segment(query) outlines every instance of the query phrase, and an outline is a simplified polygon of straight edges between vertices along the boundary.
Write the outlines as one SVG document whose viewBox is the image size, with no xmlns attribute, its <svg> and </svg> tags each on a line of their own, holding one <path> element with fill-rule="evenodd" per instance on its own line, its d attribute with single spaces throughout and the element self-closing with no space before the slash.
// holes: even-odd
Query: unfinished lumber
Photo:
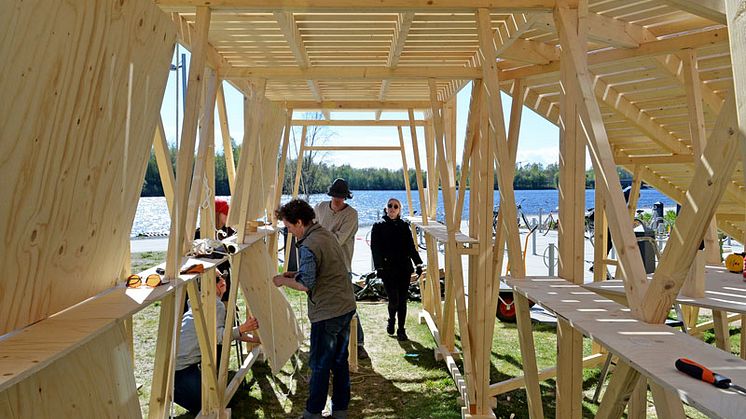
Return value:
<svg viewBox="0 0 746 419">
<path fill-rule="evenodd" d="M 248 305 L 259 322 L 258 334 L 262 342 L 263 351 L 266 355 L 273 374 L 277 374 L 290 358 L 298 349 L 302 341 L 303 337 L 293 310 L 283 292 L 274 285 L 271 280 L 275 273 L 274 265 L 265 245 L 261 243 L 257 243 L 248 248 L 242 255 L 240 262 L 240 277 L 236 278 L 240 285 Z"/>
<path fill-rule="evenodd" d="M 168 74 L 168 65 L 176 39 L 167 17 L 149 1 L 133 1 L 125 4 L 84 1 L 74 3 L 30 1 L 0 3 L 0 21 L 5 35 L 0 42 L 0 54 L 3 58 L 0 91 L 5 99 L 0 102 L 0 148 L 4 157 L 0 170 L 4 198 L 0 204 L 0 215 L 4 221 L 0 233 L 7 244 L 0 257 L 5 273 L 0 280 L 0 335 L 36 322 L 109 288 L 119 281 L 129 235 L 158 119 L 158 107 L 163 95 Z M 70 54 L 70 45 L 75 45 L 76 53 Z"/>
</svg>

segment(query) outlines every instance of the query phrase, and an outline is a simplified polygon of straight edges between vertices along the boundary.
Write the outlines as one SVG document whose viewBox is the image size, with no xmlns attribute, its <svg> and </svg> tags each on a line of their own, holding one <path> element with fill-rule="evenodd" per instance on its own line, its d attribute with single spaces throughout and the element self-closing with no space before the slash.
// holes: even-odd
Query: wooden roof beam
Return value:
<svg viewBox="0 0 746 419">
<path fill-rule="evenodd" d="M 472 79 L 481 78 L 481 71 L 477 68 L 459 67 L 455 66 L 445 67 L 399 67 L 394 69 L 378 66 L 321 66 L 319 67 L 310 67 L 305 69 L 292 67 L 235 67 L 225 70 L 221 69 L 221 74 L 226 78 L 232 79 L 261 78 L 269 80 L 378 80 L 390 79 L 423 80 L 428 78 L 437 79 Z"/>
<path fill-rule="evenodd" d="M 631 102 L 615 89 L 604 81 L 599 77 L 595 77 L 594 84 L 594 92 L 597 98 L 633 124 L 641 131 L 653 141 L 661 147 L 676 154 L 691 155 L 691 151 L 673 135 L 653 120 L 653 118 Z"/>
<path fill-rule="evenodd" d="M 615 153 L 614 158 L 617 165 L 647 165 L 670 164 L 694 164 L 694 157 L 691 155 L 671 154 L 630 156 L 622 153 Z"/>
<path fill-rule="evenodd" d="M 663 2 L 671 6 L 687 12 L 725 25 L 727 22 L 725 11 L 725 6 L 723 0 L 663 0 Z"/>
<path fill-rule="evenodd" d="M 719 28 L 710 30 L 643 43 L 637 48 L 605 50 L 588 54 L 588 66 L 592 66 L 612 62 L 621 62 L 628 60 L 674 53 L 689 48 L 698 48 L 728 42 L 728 33 L 727 28 Z M 554 61 L 548 64 L 522 67 L 501 70 L 500 79 L 504 81 L 519 78 L 530 78 L 536 76 L 555 74 L 559 74 L 559 61 Z"/>
<path fill-rule="evenodd" d="M 406 11 L 421 12 L 473 12 L 480 8 L 486 8 L 496 12 L 506 13 L 531 10 L 552 10 L 555 5 L 555 0 L 408 0 L 360 0 L 356 1 L 342 0 L 285 0 L 281 1 L 273 0 L 155 0 L 155 3 L 165 8 L 192 8 L 196 6 L 208 6 L 214 9 L 231 9 L 260 12 L 267 11 L 271 12 L 278 11 L 301 12 L 352 12 L 358 13 L 375 12 L 402 12 Z"/>
<path fill-rule="evenodd" d="M 322 110 L 326 109 L 343 110 L 375 110 L 379 109 L 394 110 L 405 110 L 412 109 L 419 110 L 428 108 L 432 105 L 429 100 L 413 101 L 390 101 L 351 100 L 347 101 L 325 101 L 320 103 L 312 101 L 288 101 L 284 102 L 284 106 L 297 110 Z"/>
<path fill-rule="evenodd" d="M 398 17 L 396 31 L 394 34 L 387 59 L 387 68 L 396 68 L 402 53 L 414 16 L 414 12 L 407 12 L 405 13 L 400 13 Z M 381 84 L 379 95 L 379 100 L 384 101 L 390 82 L 388 79 L 384 79 Z M 375 117 L 376 120 L 380 119 L 381 114 L 381 110 L 377 110 Z"/>
<path fill-rule="evenodd" d="M 654 58 L 654 63 L 666 73 L 675 78 L 683 87 L 685 84 L 683 69 L 683 62 L 681 58 L 675 54 L 670 54 Z M 710 109 L 713 113 L 718 114 L 723 106 L 724 100 L 713 91 L 708 85 L 701 81 L 699 81 L 699 85 L 703 101 Z"/>
<path fill-rule="evenodd" d="M 588 13 L 588 26 L 589 24 L 588 36 L 589 40 L 603 43 L 618 48 L 637 48 L 641 44 L 656 40 L 656 36 L 652 32 L 641 26 L 628 23 L 617 19 L 611 18 L 594 13 Z"/>
<path fill-rule="evenodd" d="M 194 24 L 190 23 L 177 13 L 171 13 L 171 18 L 175 25 L 179 42 L 182 45 L 191 52 L 193 49 L 193 40 L 195 36 L 195 29 Z M 226 61 L 208 41 L 205 47 L 206 60 L 206 64 L 210 67 L 216 70 L 230 70 L 234 67 Z M 237 90 L 247 97 L 251 96 L 253 90 L 250 83 L 244 80 L 229 81 Z"/>
<path fill-rule="evenodd" d="M 298 65 L 301 69 L 305 69 L 309 67 L 310 63 L 307 52 L 303 43 L 302 38 L 292 13 L 286 12 L 274 12 L 274 16 L 293 54 Z M 323 97 L 320 86 L 316 80 L 307 80 L 308 87 L 315 99 L 319 102 L 323 102 Z M 322 113 L 327 120 L 331 119 L 330 115 L 327 110 Z"/>
</svg>

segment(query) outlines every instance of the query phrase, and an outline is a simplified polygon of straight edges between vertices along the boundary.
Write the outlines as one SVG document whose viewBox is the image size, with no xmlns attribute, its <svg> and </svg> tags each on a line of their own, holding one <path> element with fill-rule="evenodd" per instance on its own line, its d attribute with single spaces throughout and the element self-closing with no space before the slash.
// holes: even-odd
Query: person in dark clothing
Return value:
<svg viewBox="0 0 746 419">
<path fill-rule="evenodd" d="M 382 279 L 388 298 L 388 307 L 389 315 L 387 327 L 388 334 L 393 335 L 396 316 L 398 315 L 397 339 L 401 341 L 408 340 L 405 330 L 408 294 L 411 274 L 416 271 L 419 276 L 422 272 L 422 260 L 416 249 L 409 224 L 400 217 L 402 207 L 400 201 L 392 197 L 388 202 L 383 219 L 374 224 L 371 231 L 371 248 L 374 265 L 378 276 Z M 412 261 L 417 265 L 413 270 Z"/>
</svg>

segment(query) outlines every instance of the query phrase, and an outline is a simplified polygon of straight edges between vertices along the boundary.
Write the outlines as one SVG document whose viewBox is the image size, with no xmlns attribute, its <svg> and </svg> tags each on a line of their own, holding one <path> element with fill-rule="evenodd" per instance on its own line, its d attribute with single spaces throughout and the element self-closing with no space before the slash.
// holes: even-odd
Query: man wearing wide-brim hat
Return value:
<svg viewBox="0 0 746 419">
<path fill-rule="evenodd" d="M 351 206 L 344 201 L 353 197 L 346 180 L 341 178 L 336 178 L 329 187 L 327 193 L 332 199 L 328 201 L 323 201 L 317 204 L 314 209 L 317 222 L 323 227 L 328 230 L 336 237 L 344 252 L 345 256 L 345 261 L 348 272 L 352 272 L 351 265 L 354 249 L 355 236 L 358 229 L 358 212 Z M 358 320 L 358 353 L 360 358 L 367 358 L 367 354 L 364 349 L 364 337 L 362 328 Z"/>
</svg>

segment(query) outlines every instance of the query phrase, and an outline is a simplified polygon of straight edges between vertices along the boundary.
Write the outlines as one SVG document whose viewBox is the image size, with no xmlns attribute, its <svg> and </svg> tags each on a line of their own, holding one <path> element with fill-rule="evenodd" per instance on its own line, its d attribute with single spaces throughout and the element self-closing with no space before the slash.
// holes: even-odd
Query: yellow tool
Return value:
<svg viewBox="0 0 746 419">
<path fill-rule="evenodd" d="M 725 263 L 726 267 L 730 272 L 735 273 L 742 273 L 744 269 L 744 253 L 734 253 L 726 256 Z"/>
</svg>

